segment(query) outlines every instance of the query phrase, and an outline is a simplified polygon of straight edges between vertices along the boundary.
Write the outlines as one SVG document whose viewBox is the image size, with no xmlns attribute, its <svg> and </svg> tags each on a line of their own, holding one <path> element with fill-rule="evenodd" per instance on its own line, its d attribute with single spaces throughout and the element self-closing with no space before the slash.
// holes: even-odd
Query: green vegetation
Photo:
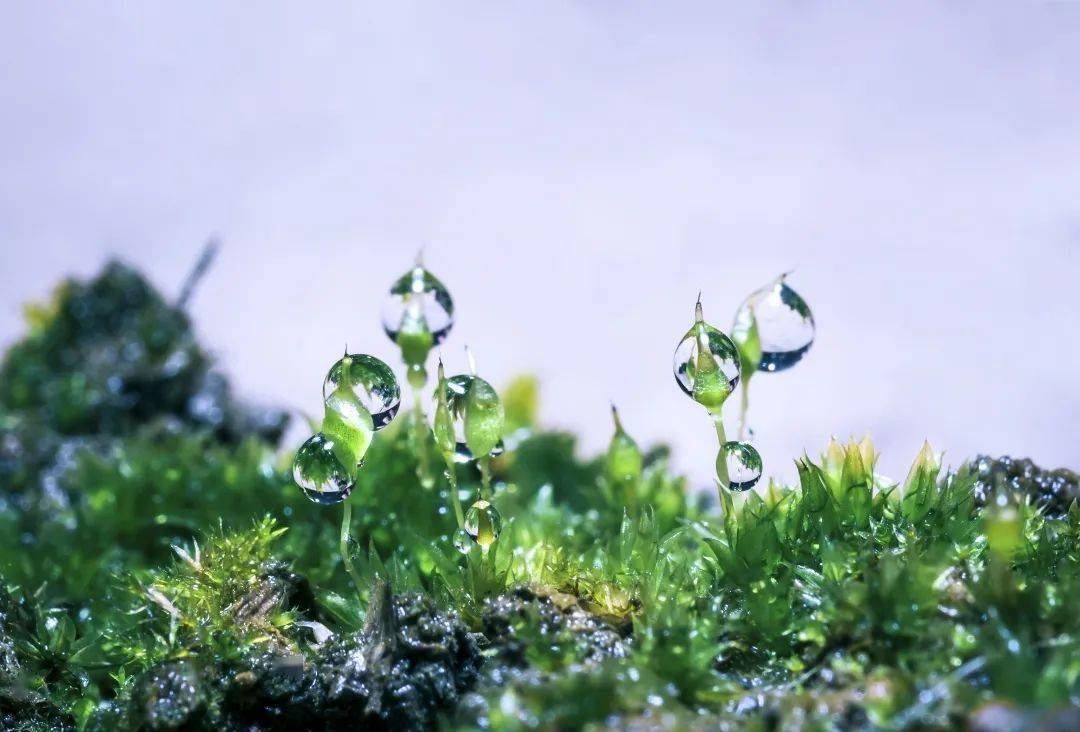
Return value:
<svg viewBox="0 0 1080 732">
<path fill-rule="evenodd" d="M 93 281 L 64 283 L 50 305 L 31 309 L 29 334 L 0 363 L 0 729 L 217 729 L 829 729 L 1076 728 L 1080 691 L 1080 514 L 1075 473 L 1042 471 L 1027 462 L 984 458 L 950 472 L 927 445 L 899 485 L 877 474 L 871 441 L 829 444 L 821 458 L 797 460 L 798 485 L 760 485 L 758 491 L 693 492 L 668 468 L 666 447 L 641 448 L 618 417 L 610 450 L 591 460 L 576 454 L 574 436 L 537 425 L 535 381 L 520 378 L 495 396 L 470 377 L 438 378 L 434 431 L 418 407 L 391 422 L 397 398 L 374 361 L 355 379 L 338 376 L 324 396 L 361 403 L 364 450 L 330 452 L 336 461 L 359 462 L 345 495 L 351 516 L 309 500 L 293 481 L 293 453 L 279 449 L 285 415 L 239 404 L 196 341 L 183 308 L 168 304 L 134 271 L 112 263 Z M 437 301 L 447 319 L 425 325 L 398 282 L 409 327 L 388 328 L 417 384 L 426 384 L 427 351 L 446 336 L 453 307 L 440 282 Z M 733 390 L 730 376 L 697 353 L 688 363 L 710 378 L 696 391 Z M 461 501 L 477 496 L 498 513 L 476 516 L 478 530 L 462 535 Z M 348 441 L 351 428 L 342 409 L 328 413 L 324 429 Z M 753 322 L 757 348 L 781 363 L 759 325 Z M 710 330 L 691 339 L 728 349 Z M 386 398 L 372 407 L 371 384 Z"/>
</svg>

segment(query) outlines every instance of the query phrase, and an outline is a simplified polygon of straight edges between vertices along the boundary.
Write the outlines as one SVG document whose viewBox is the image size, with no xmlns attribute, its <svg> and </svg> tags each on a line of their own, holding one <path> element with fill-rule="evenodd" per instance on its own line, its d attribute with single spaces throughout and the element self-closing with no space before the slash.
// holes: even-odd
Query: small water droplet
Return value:
<svg viewBox="0 0 1080 732">
<path fill-rule="evenodd" d="M 383 329 L 391 339 L 401 347 L 404 359 L 409 364 L 423 364 L 430 349 L 439 344 L 446 338 L 453 325 L 453 304 L 451 296 L 445 286 L 423 266 L 418 264 L 393 283 L 382 312 Z"/>
<path fill-rule="evenodd" d="M 737 313 L 733 333 L 741 344 L 755 327 L 760 350 L 760 357 L 756 366 L 757 370 L 769 372 L 784 371 L 799 362 L 811 347 L 815 334 L 815 326 L 813 316 L 807 304 L 799 294 L 786 284 L 784 275 L 753 293 L 743 302 Z"/>
<path fill-rule="evenodd" d="M 464 523 L 464 529 L 474 542 L 479 545 L 485 553 L 498 538 L 502 529 L 502 517 L 496 508 L 483 498 L 473 503 L 466 513 Z"/>
<path fill-rule="evenodd" d="M 333 442 L 320 432 L 311 437 L 299 448 L 294 459 L 293 470 L 293 478 L 306 497 L 315 502 L 325 505 L 330 505 L 342 502 L 347 498 L 353 487 L 353 481 L 350 472 L 336 455 Z"/>
<path fill-rule="evenodd" d="M 749 443 L 737 441 L 729 441 L 723 445 L 718 454 L 717 461 L 724 460 L 726 466 L 729 482 L 728 487 L 733 491 L 742 491 L 749 490 L 760 480 L 763 470 L 762 460 L 757 450 Z"/>
<path fill-rule="evenodd" d="M 462 554 L 467 554 L 475 544 L 472 537 L 465 529 L 458 529 L 454 534 L 453 539 L 453 543 L 456 549 Z"/>
<path fill-rule="evenodd" d="M 720 407 L 738 384 L 741 370 L 739 352 L 734 342 L 721 331 L 696 317 L 695 322 L 680 341 L 676 348 L 673 361 L 673 371 L 679 387 L 689 396 L 708 408 L 713 409 Z M 696 309 L 700 315 L 700 304 Z"/>
<path fill-rule="evenodd" d="M 323 396 L 326 401 L 334 391 L 343 388 L 351 392 L 370 413 L 374 429 L 378 430 L 390 423 L 399 410 L 401 398 L 399 385 L 391 368 L 382 360 L 366 354 L 346 354 L 331 367 L 325 378 L 323 386 Z"/>
</svg>

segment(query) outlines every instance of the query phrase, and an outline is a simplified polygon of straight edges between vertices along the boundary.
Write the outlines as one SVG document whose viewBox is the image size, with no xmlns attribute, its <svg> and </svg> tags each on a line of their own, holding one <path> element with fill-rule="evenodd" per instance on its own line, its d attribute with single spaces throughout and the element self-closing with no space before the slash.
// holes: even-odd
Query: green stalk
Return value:
<svg viewBox="0 0 1080 732">
<path fill-rule="evenodd" d="M 445 454 L 446 467 L 446 474 L 449 485 L 449 491 L 453 508 L 459 529 L 464 529 L 464 514 L 460 501 L 456 471 L 455 465 L 451 454 Z"/>
<path fill-rule="evenodd" d="M 738 440 L 743 442 L 745 433 L 746 419 L 749 403 L 748 396 L 748 390 L 749 378 L 744 378 L 740 384 L 740 408 L 739 419 Z"/>
<path fill-rule="evenodd" d="M 422 386 L 413 386 L 413 440 L 418 461 L 417 468 L 417 477 L 422 487 L 429 489 L 434 486 L 435 480 L 431 468 L 427 442 L 428 427 L 421 400 Z"/>
<path fill-rule="evenodd" d="M 339 548 L 345 569 L 350 576 L 355 586 L 358 593 L 360 593 L 363 583 L 351 560 L 348 545 L 351 534 L 351 503 L 347 500 L 343 502 L 343 515 L 340 533 L 340 541 Z"/>
<path fill-rule="evenodd" d="M 710 410 L 710 415 L 712 416 L 719 444 L 720 451 L 724 452 L 724 446 L 727 441 L 725 429 L 720 408 L 715 410 Z M 721 459 L 717 460 L 717 467 L 718 477 L 721 489 L 727 489 L 730 483 L 726 465 L 726 456 L 721 455 Z"/>
<path fill-rule="evenodd" d="M 481 474 L 481 482 L 480 497 L 486 500 L 490 500 L 491 494 L 491 483 L 490 454 L 477 459 L 477 464 Z"/>
</svg>

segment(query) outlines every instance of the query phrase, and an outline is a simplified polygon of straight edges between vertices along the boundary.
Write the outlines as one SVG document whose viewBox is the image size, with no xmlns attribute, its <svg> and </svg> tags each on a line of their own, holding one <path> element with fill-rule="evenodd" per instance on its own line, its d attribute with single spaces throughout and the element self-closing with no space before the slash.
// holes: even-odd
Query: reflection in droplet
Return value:
<svg viewBox="0 0 1080 732">
<path fill-rule="evenodd" d="M 479 545 L 485 553 L 498 538 L 502 529 L 502 518 L 497 509 L 486 500 L 480 499 L 469 508 L 465 516 L 464 529 L 474 542 Z"/>
<path fill-rule="evenodd" d="M 760 352 L 756 370 L 771 372 L 786 370 L 802 359 L 813 343 L 815 332 L 815 326 L 813 316 L 806 302 L 785 282 L 785 276 L 781 276 L 768 285 L 754 292 L 744 301 L 736 315 L 735 339 L 746 338 L 755 328 Z"/>
<path fill-rule="evenodd" d="M 734 491 L 742 491 L 749 490 L 760 480 L 763 470 L 762 460 L 757 450 L 750 443 L 735 441 L 729 441 L 722 446 L 717 456 L 717 473 L 722 475 L 719 463 L 723 459 L 729 482 L 728 487 Z"/>
<path fill-rule="evenodd" d="M 371 414 L 374 429 L 378 430 L 390 423 L 400 408 L 400 389 L 396 378 L 391 368 L 382 360 L 366 354 L 347 354 L 332 366 L 324 380 L 323 389 L 324 400 L 328 399 L 333 392 L 341 388 L 349 390 Z"/>
<path fill-rule="evenodd" d="M 294 459 L 293 470 L 293 478 L 306 497 L 315 502 L 325 505 L 330 505 L 342 502 L 347 498 L 353 487 L 352 473 L 343 464 L 334 451 L 334 443 L 321 432 L 311 437 L 299 448 Z"/>
</svg>

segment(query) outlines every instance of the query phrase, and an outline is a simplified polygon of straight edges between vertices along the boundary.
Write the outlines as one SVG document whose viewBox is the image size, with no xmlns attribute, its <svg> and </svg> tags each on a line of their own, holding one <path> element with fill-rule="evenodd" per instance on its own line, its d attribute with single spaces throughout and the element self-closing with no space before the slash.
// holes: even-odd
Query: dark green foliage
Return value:
<svg viewBox="0 0 1080 732">
<path fill-rule="evenodd" d="M 292 456 L 273 451 L 277 428 L 231 402 L 226 382 L 214 378 L 182 312 L 166 304 L 136 273 L 114 264 L 93 282 L 67 284 L 0 368 L 0 727 L 23 730 L 456 728 L 535 729 L 856 729 L 1000 729 L 1072 724 L 1080 692 L 1080 510 L 1075 505 L 1075 474 L 985 458 L 953 474 L 925 447 L 905 481 L 897 485 L 875 473 L 872 444 L 831 444 L 821 458 L 797 460 L 798 485 L 722 496 L 719 507 L 687 494 L 684 480 L 669 471 L 663 446 L 645 451 L 642 469 L 610 475 L 603 461 L 576 456 L 574 437 L 537 428 L 533 382 L 518 381 L 506 396 L 506 452 L 494 460 L 492 499 L 506 524 L 490 551 L 460 553 L 451 540 L 456 525 L 444 478 L 428 491 L 419 485 L 412 413 L 378 433 L 352 492 L 351 552 L 363 587 L 353 588 L 338 556 L 340 510 L 307 502 L 284 469 Z M 463 465 L 457 475 L 463 492 L 474 493 L 481 477 Z"/>
</svg>

